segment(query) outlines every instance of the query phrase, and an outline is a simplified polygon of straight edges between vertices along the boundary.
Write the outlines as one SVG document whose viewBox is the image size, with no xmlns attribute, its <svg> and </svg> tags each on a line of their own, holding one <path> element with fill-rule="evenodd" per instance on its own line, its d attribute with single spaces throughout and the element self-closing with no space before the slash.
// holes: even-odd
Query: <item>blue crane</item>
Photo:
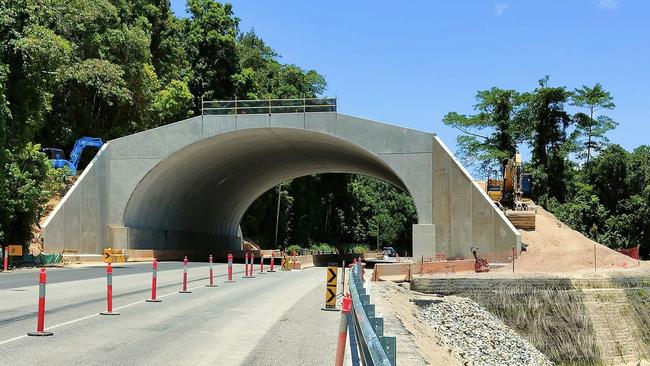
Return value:
<svg viewBox="0 0 650 366">
<path fill-rule="evenodd" d="M 76 175 L 78 166 L 82 153 L 86 147 L 93 147 L 100 148 L 103 144 L 102 138 L 82 137 L 77 140 L 70 154 L 70 160 L 65 160 L 65 154 L 62 149 L 54 148 L 44 148 L 43 150 L 48 156 L 54 168 L 61 169 L 67 166 L 68 168 L 68 174 L 72 176 Z"/>
</svg>

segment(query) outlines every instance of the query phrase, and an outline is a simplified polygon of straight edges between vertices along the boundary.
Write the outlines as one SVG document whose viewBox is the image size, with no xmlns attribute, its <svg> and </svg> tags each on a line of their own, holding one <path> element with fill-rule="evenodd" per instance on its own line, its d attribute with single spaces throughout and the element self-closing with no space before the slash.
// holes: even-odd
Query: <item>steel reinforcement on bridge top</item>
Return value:
<svg viewBox="0 0 650 366">
<path fill-rule="evenodd" d="M 252 100 L 238 100 L 202 101 L 202 115 L 229 115 L 252 114 L 298 113 L 329 112 L 337 112 L 337 98 L 297 98 L 295 99 L 274 99 Z"/>
</svg>

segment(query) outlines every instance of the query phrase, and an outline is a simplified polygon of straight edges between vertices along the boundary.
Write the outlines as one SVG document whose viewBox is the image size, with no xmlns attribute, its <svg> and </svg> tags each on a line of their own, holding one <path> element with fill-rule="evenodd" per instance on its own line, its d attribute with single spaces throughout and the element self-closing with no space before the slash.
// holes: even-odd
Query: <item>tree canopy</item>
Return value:
<svg viewBox="0 0 650 366">
<path fill-rule="evenodd" d="M 39 152 L 41 146 L 56 147 L 69 151 L 78 137 L 85 136 L 101 137 L 106 140 L 173 122 L 192 116 L 200 110 L 200 99 L 218 99 L 316 96 L 325 90 L 325 79 L 315 71 L 279 62 L 279 55 L 252 31 L 242 32 L 231 5 L 209 0 L 189 0 L 186 5 L 190 18 L 178 18 L 172 12 L 168 0 L 143 0 L 129 1 L 107 0 L 0 0 L 0 198 L 0 244 L 26 242 L 38 215 L 39 204 L 48 197 L 52 184 L 48 177 L 60 180 L 60 176 L 50 173 L 45 155 Z"/>
<path fill-rule="evenodd" d="M 644 144 L 630 153 L 618 145 L 609 143 L 606 134 L 618 124 L 609 117 L 596 112 L 615 108 L 614 98 L 600 83 L 571 90 L 564 86 L 549 86 L 550 78 L 546 76 L 538 81 L 538 86 L 531 91 L 506 90 L 495 87 L 477 93 L 477 104 L 473 107 L 478 113 L 474 115 L 464 115 L 457 112 L 449 112 L 442 122 L 461 131 L 457 139 L 461 158 L 481 171 L 498 164 L 512 156 L 517 148 L 528 146 L 532 158 L 525 164 L 525 170 L 533 174 L 533 199 L 557 215 L 560 219 L 589 237 L 613 248 L 641 246 L 641 253 L 647 257 L 650 251 L 650 147 Z M 569 110 L 571 106 L 579 110 L 572 115 Z"/>
<path fill-rule="evenodd" d="M 69 151 L 79 136 L 94 136 L 107 140 L 188 118 L 200 112 L 202 100 L 288 98 L 317 97 L 325 91 L 326 79 L 316 71 L 280 62 L 280 55 L 252 30 L 241 31 L 232 5 L 210 0 L 187 0 L 188 18 L 178 18 L 173 14 L 168 0 L 141 0 L 129 1 L 107 0 L 0 0 L 0 244 L 27 242 L 48 198 L 62 188 L 63 176 L 50 166 L 40 147 L 57 147 Z M 341 175 L 324 175 L 297 179 L 286 183 L 281 191 L 280 245 L 327 242 L 339 245 L 346 243 L 376 243 L 376 226 L 379 225 L 380 241 L 388 245 L 407 243 L 415 211 L 408 195 L 386 184 L 366 178 Z M 270 190 L 253 204 L 242 224 L 246 236 L 273 247 L 277 190 Z M 389 200 L 378 199 L 379 191 Z"/>
</svg>

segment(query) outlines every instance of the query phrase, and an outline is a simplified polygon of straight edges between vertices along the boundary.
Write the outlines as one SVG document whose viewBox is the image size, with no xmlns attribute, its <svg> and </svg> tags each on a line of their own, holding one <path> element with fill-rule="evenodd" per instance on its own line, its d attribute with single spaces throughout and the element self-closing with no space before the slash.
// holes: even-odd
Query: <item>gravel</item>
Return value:
<svg viewBox="0 0 650 366">
<path fill-rule="evenodd" d="M 414 301 L 420 310 L 420 316 L 441 336 L 448 347 L 466 361 L 466 365 L 554 365 L 548 358 L 523 338 L 493 315 L 472 300 L 462 297 L 448 296 L 435 299 L 428 298 Z"/>
</svg>

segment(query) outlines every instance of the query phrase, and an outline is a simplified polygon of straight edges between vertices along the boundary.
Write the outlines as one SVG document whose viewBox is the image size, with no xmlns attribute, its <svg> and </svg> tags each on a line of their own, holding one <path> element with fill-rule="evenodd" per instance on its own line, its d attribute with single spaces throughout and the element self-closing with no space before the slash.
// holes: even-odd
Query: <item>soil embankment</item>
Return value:
<svg viewBox="0 0 650 366">
<path fill-rule="evenodd" d="M 540 207 L 537 212 L 536 221 L 536 229 L 532 231 L 520 230 L 522 243 L 528 245 L 527 250 L 515 262 L 515 268 L 517 272 L 543 272 L 556 274 L 565 272 L 582 271 L 594 271 L 594 247 L 595 251 L 596 270 L 628 269 L 638 267 L 638 261 L 595 242 L 569 227 L 554 216 Z"/>
</svg>

